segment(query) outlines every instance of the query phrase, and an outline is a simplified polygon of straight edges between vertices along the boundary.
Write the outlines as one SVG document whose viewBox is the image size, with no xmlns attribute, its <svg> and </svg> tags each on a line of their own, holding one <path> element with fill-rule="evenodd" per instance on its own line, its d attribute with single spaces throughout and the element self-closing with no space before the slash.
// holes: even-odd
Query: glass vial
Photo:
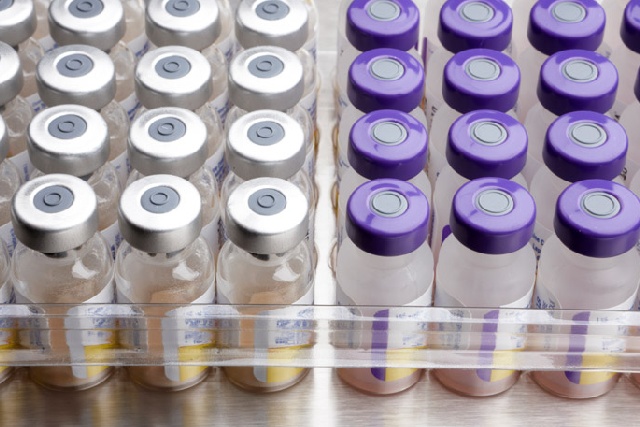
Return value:
<svg viewBox="0 0 640 427">
<path fill-rule="evenodd" d="M 10 213 L 11 209 L 11 202 L 15 193 L 21 185 L 21 178 L 18 170 L 14 163 L 6 158 L 9 151 L 9 130 L 0 116 L 0 227 L 5 224 L 9 223 L 11 219 Z"/>
<path fill-rule="evenodd" d="M 493 177 L 511 180 L 526 188 L 526 182 L 521 174 L 526 161 L 528 141 L 526 130 L 517 120 L 508 114 L 492 110 L 478 110 L 466 114 L 457 119 L 450 128 L 446 150 L 446 156 L 448 163 L 436 180 L 433 198 L 433 230 L 431 238 L 431 247 L 437 262 L 443 240 L 451 233 L 450 219 L 453 200 L 457 190 L 470 180 Z"/>
<path fill-rule="evenodd" d="M 136 181 L 145 176 L 161 174 L 174 175 L 185 179 L 195 186 L 200 195 L 203 226 L 201 236 L 205 238 L 215 257 L 221 244 L 219 238 L 220 206 L 218 196 L 218 189 L 215 178 L 211 170 L 204 165 L 208 157 L 207 128 L 196 114 L 189 110 L 172 107 L 166 107 L 146 111 L 139 115 L 131 125 L 128 146 L 129 157 L 132 170 L 128 183 Z"/>
<path fill-rule="evenodd" d="M 163 365 L 129 367 L 128 372 L 133 381 L 147 388 L 166 390 L 182 390 L 193 386 L 205 379 L 210 369 L 205 366 L 178 366 L 177 362 L 204 361 L 204 351 L 214 345 L 213 325 L 195 328 L 186 320 L 195 308 L 191 304 L 213 304 L 215 297 L 215 265 L 207 243 L 199 236 L 201 231 L 201 205 L 199 191 L 183 178 L 167 175 L 152 175 L 131 183 L 124 191 L 119 205 L 119 226 L 125 241 L 121 244 L 116 257 L 116 274 L 117 302 L 129 304 L 159 304 L 139 309 L 150 317 L 134 324 L 125 324 L 119 345 L 158 356 L 162 355 Z M 160 304 L 185 305 L 178 308 L 165 307 Z"/>
<path fill-rule="evenodd" d="M 97 201 L 94 192 L 85 181 L 69 175 L 51 174 L 34 179 L 24 184 L 17 192 L 12 203 L 12 221 L 16 237 L 20 242 L 13 255 L 11 276 L 18 304 L 109 304 L 114 301 L 113 268 L 111 251 L 97 230 L 98 222 Z M 34 329 L 31 334 L 20 334 L 22 347 L 44 350 L 52 360 L 61 357 L 84 363 L 89 359 L 103 359 L 106 351 L 116 347 L 114 320 L 79 319 L 74 321 L 73 315 L 89 315 L 94 311 L 79 305 L 69 309 L 48 307 L 46 313 L 59 316 L 44 320 L 43 330 L 39 331 L 37 324 L 31 324 Z M 43 366 L 30 368 L 31 378 L 36 382 L 51 389 L 85 389 L 98 385 L 109 377 L 114 368 L 106 366 Z"/>
<path fill-rule="evenodd" d="M 35 116 L 28 128 L 28 149 L 30 161 L 36 169 L 31 176 L 35 177 L 47 174 L 65 173 L 83 179 L 89 184 L 96 194 L 98 205 L 99 230 L 103 230 L 114 224 L 117 219 L 117 206 L 120 193 L 120 186 L 114 166 L 107 162 L 110 149 L 108 128 L 106 123 L 99 113 L 89 108 L 77 105 L 60 105 L 42 111 Z"/>
<path fill-rule="evenodd" d="M 610 16 L 608 11 L 607 16 L 606 38 L 611 30 L 615 27 L 615 35 L 618 41 L 617 45 L 613 51 L 610 58 L 618 70 L 621 87 L 630 88 L 635 84 L 640 64 L 640 0 L 630 0 L 625 7 L 624 2 L 604 0 L 603 5 L 606 11 L 609 7 L 614 9 L 614 15 Z M 628 107 L 636 102 L 635 91 L 625 90 L 619 93 L 613 108 L 614 117 L 619 118 Z M 615 17 L 621 18 L 616 22 Z M 619 14 L 615 12 L 624 12 Z"/>
<path fill-rule="evenodd" d="M 456 54 L 448 61 L 444 69 L 442 92 L 445 103 L 439 108 L 432 121 L 433 125 L 430 129 L 430 155 L 427 169 L 432 185 L 447 164 L 446 153 L 447 136 L 450 128 L 456 119 L 466 113 L 481 109 L 490 109 L 508 113 L 514 116 L 513 109 L 517 101 L 520 84 L 520 70 L 514 61 L 504 53 L 486 49 L 470 49 Z"/>
<path fill-rule="evenodd" d="M 529 243 L 533 230 L 536 213 L 534 200 L 525 188 L 516 183 L 500 178 L 481 178 L 466 183 L 457 192 L 453 200 L 450 223 L 451 233 L 443 243 L 436 270 L 435 307 L 473 307 L 495 309 L 478 315 L 485 319 L 493 319 L 501 314 L 497 308 L 529 308 L 534 290 L 536 278 L 536 256 Z M 489 396 L 505 392 L 518 380 L 520 372 L 511 370 L 477 369 L 435 369 L 434 374 L 444 386 L 464 395 L 479 396 Z M 499 325 L 494 340 L 491 333 L 485 338 L 494 345 L 486 350 L 496 351 L 496 357 L 504 357 L 505 352 L 522 350 L 526 345 L 523 328 L 518 325 Z M 459 324 L 451 327 L 455 330 L 468 328 Z M 481 327 L 475 333 L 482 334 L 485 330 Z M 447 338 L 442 346 L 447 349 Z"/>
<path fill-rule="evenodd" d="M 26 131 L 33 114 L 31 106 L 23 97 L 19 95 L 24 83 L 24 78 L 20 59 L 18 53 L 6 43 L 0 42 L 0 61 L 3 65 L 0 68 L 0 113 L 6 126 L 9 139 L 9 149 L 8 156 L 10 157 L 26 150 Z"/>
<path fill-rule="evenodd" d="M 640 256 L 636 248 L 640 233 L 640 202 L 636 196 L 620 184 L 602 180 L 588 180 L 572 184 L 562 193 L 558 200 L 554 225 L 555 233 L 544 245 L 540 259 L 534 302 L 536 308 L 546 310 L 586 310 L 574 314 L 569 320 L 583 323 L 596 321 L 590 310 L 614 310 L 621 311 L 635 309 L 640 275 Z M 571 344 L 566 338 L 559 342 L 548 343 L 554 350 L 571 351 L 571 363 L 582 363 L 586 358 L 594 359 L 586 353 L 598 353 L 597 360 L 602 362 L 602 372 L 569 371 L 533 372 L 531 377 L 545 390 L 555 395 L 571 398 L 590 398 L 602 395 L 613 389 L 621 374 L 608 371 L 615 362 L 616 353 L 625 350 L 624 330 L 616 326 L 596 328 L 594 332 L 591 326 L 574 328 L 558 326 L 558 334 L 572 334 Z M 622 335 L 620 340 L 607 340 L 597 338 L 601 335 Z M 586 340 L 583 334 L 594 335 L 593 340 Z"/>
<path fill-rule="evenodd" d="M 426 347 L 426 334 L 422 328 L 412 329 L 389 322 L 390 326 L 382 327 L 377 323 L 387 323 L 389 319 L 399 319 L 416 314 L 412 306 L 420 307 L 431 306 L 434 275 L 433 257 L 427 241 L 428 231 L 429 204 L 426 196 L 411 183 L 390 179 L 382 179 L 363 184 L 351 195 L 347 207 L 347 237 L 339 248 L 336 261 L 337 305 L 349 306 L 354 315 L 380 320 L 364 323 L 361 329 L 349 332 L 346 337 L 338 336 L 334 345 L 354 349 L 361 349 L 371 354 L 372 362 L 383 360 L 411 360 L 412 352 Z M 370 394 L 382 395 L 400 392 L 414 385 L 421 378 L 422 370 L 410 368 L 375 368 L 341 368 L 336 371 L 341 379 L 357 389 Z M 395 306 L 391 309 L 378 311 L 367 306 Z"/>
<path fill-rule="evenodd" d="M 291 329 L 281 329 L 278 317 L 283 315 L 289 318 L 306 319 L 309 314 L 306 307 L 298 309 L 296 305 L 308 306 L 313 304 L 314 292 L 314 270 L 308 245 L 304 241 L 308 226 L 308 205 L 306 197 L 299 188 L 287 181 L 271 178 L 260 178 L 242 183 L 230 194 L 225 213 L 225 227 L 229 239 L 222 248 L 218 261 L 217 286 L 217 302 L 223 304 L 249 305 L 292 305 L 286 308 L 271 310 L 261 307 L 242 309 L 242 315 L 256 315 L 255 320 L 243 321 L 238 334 L 220 332 L 219 345 L 223 347 L 255 349 L 257 357 L 294 359 L 300 348 L 313 346 L 313 334 L 306 332 L 295 333 L 295 338 L 291 338 Z M 308 372 L 308 368 L 256 367 L 229 367 L 223 368 L 228 379 L 239 387 L 256 392 L 273 392 L 286 389 L 300 382 Z"/>
<path fill-rule="evenodd" d="M 636 72 L 636 82 L 632 89 L 635 96 L 635 101 L 626 108 L 620 118 L 619 123 L 623 126 L 627 133 L 629 141 L 637 141 L 640 137 L 640 124 L 637 119 L 640 115 L 640 72 Z M 626 174 L 628 180 L 634 177 L 640 169 L 640 147 L 634 143 L 630 143 L 628 150 L 626 168 Z M 630 86 L 620 86 L 625 88 L 624 92 L 631 92 Z M 640 71 L 640 67 L 636 70 Z"/>
</svg>

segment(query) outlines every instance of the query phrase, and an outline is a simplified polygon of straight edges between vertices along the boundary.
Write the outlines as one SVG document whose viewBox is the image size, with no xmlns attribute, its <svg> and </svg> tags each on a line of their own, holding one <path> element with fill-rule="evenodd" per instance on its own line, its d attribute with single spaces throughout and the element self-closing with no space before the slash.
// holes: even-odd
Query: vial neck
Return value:
<svg viewBox="0 0 640 427">
<path fill-rule="evenodd" d="M 565 257 L 570 260 L 572 264 L 581 268 L 588 270 L 602 270 L 614 267 L 618 262 L 618 256 L 604 258 L 590 257 L 574 252 L 568 247 L 560 241 L 561 250 Z"/>
</svg>

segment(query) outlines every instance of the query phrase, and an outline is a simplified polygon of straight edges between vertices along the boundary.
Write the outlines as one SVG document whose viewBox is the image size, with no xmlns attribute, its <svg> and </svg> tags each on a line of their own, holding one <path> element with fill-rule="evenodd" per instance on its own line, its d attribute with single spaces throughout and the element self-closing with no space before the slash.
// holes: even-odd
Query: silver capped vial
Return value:
<svg viewBox="0 0 640 427">
<path fill-rule="evenodd" d="M 5 43 L 0 42 L 0 84 L 0 112 L 5 122 L 9 136 L 9 157 L 10 157 L 26 149 L 26 131 L 28 124 L 31 119 L 33 114 L 30 104 L 19 95 L 24 85 L 24 79 L 19 55 L 12 47 Z"/>
<path fill-rule="evenodd" d="M 0 117 L 0 226 L 9 223 L 11 219 L 10 214 L 12 197 L 21 185 L 21 179 L 18 170 L 12 161 L 7 159 L 7 155 L 9 151 L 9 136 L 7 127 L 3 119 Z M 1 369 L 0 374 L 1 377 Z"/>
<path fill-rule="evenodd" d="M 28 149 L 30 161 L 37 170 L 32 176 L 59 173 L 69 174 L 86 180 L 95 192 L 98 199 L 99 229 L 102 230 L 117 222 L 117 205 L 120 192 L 120 187 L 115 168 L 108 161 L 110 151 L 108 126 L 100 114 L 89 108 L 77 105 L 60 105 L 42 111 L 35 116 L 28 128 Z"/>
<path fill-rule="evenodd" d="M 17 47 L 33 35 L 36 29 L 37 21 L 34 5 L 32 0 L 4 0 L 0 2 L 0 41 L 8 44 L 13 47 Z"/>
</svg>

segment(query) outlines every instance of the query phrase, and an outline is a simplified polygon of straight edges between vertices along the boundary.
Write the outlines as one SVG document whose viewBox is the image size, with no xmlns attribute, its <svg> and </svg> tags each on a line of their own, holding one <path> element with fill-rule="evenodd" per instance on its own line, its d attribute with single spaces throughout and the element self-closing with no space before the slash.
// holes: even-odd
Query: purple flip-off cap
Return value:
<svg viewBox="0 0 640 427">
<path fill-rule="evenodd" d="M 640 0 L 630 0 L 625 9 L 622 23 L 620 33 L 621 38 L 627 47 L 634 52 L 640 53 Z"/>
<path fill-rule="evenodd" d="M 362 117 L 355 123 L 350 132 L 349 138 L 348 157 L 349 163 L 358 174 L 369 180 L 392 178 L 406 181 L 410 180 L 423 171 L 427 161 L 428 134 L 424 125 L 407 113 L 394 110 L 378 110 Z"/>
<path fill-rule="evenodd" d="M 505 50 L 511 42 L 513 19 L 511 9 L 503 0 L 448 0 L 443 6 L 440 12 L 440 22 L 438 30 L 438 35 L 443 47 L 447 50 L 455 53 L 465 50 L 477 48 L 483 48 L 501 51 Z"/>
<path fill-rule="evenodd" d="M 514 118 L 505 113 L 492 110 L 478 110 L 464 115 L 457 119 L 450 128 L 446 150 L 446 155 L 449 165 L 460 175 L 469 180 L 487 177 L 495 177 L 510 179 L 522 171 L 526 162 L 528 141 L 528 137 L 525 127 Z"/>
<path fill-rule="evenodd" d="M 569 186 L 558 198 L 554 223 L 555 233 L 563 244 L 572 251 L 586 256 L 598 258 L 606 258 L 620 255 L 634 248 L 640 237 L 640 200 L 629 190 L 622 185 L 612 181 L 602 180 L 588 180 L 577 182 Z"/>
<path fill-rule="evenodd" d="M 382 109 L 392 109 L 409 112 L 420 106 L 422 101 L 425 75 L 422 64 L 409 53 L 395 49 L 385 49 L 372 50 L 360 54 L 350 66 L 347 92 L 351 102 L 357 109 L 366 113 Z"/>
<path fill-rule="evenodd" d="M 640 103 L 640 70 L 639 68 L 634 86 L 634 93 L 636 98 Z"/>
<path fill-rule="evenodd" d="M 536 207 L 533 197 L 520 184 L 504 179 L 495 177 L 476 179 L 467 183 L 459 189 L 454 197 L 450 220 L 451 231 L 458 241 L 473 251 L 488 254 L 502 254 L 514 252 L 527 245 L 533 233 L 536 214 Z"/>
<path fill-rule="evenodd" d="M 415 47 L 418 43 L 419 33 L 420 12 L 412 0 L 355 0 L 349 5 L 346 16 L 346 36 L 350 43 L 359 51 L 366 51 L 381 48 L 392 48 L 407 51 Z"/>
<path fill-rule="evenodd" d="M 482 109 L 490 109 L 505 112 L 512 109 L 516 103 L 518 97 L 520 81 L 520 70 L 514 61 L 509 57 L 501 52 L 487 49 L 472 49 L 455 54 L 449 61 L 444 68 L 443 91 L 443 97 L 449 106 L 463 114 L 472 111 Z"/>
<path fill-rule="evenodd" d="M 531 8 L 528 30 L 528 39 L 533 47 L 548 56 L 563 50 L 580 49 L 595 51 L 603 41 L 606 18 L 605 10 L 594 0 L 540 0 Z"/>
<path fill-rule="evenodd" d="M 346 226 L 347 234 L 357 247 L 368 253 L 381 256 L 398 256 L 413 252 L 425 243 L 428 233 L 429 205 L 427 198 L 419 189 L 409 182 L 392 179 L 381 179 L 367 182 L 358 187 L 350 197 L 347 205 Z"/>
<path fill-rule="evenodd" d="M 611 109 L 615 100 L 618 84 L 618 73 L 615 66 L 607 59 L 598 53 L 582 50 L 569 50 L 554 54 L 545 61 L 541 69 L 537 92 L 539 100 L 544 108 L 559 116 L 572 111 L 586 110 L 604 113 Z"/>
<path fill-rule="evenodd" d="M 602 114 L 588 111 L 577 111 L 561 116 L 548 128 L 543 149 L 543 159 L 548 168 L 557 176 L 566 181 L 573 182 L 592 179 L 612 180 L 622 172 L 625 166 L 628 141 L 624 128 L 614 120 Z"/>
</svg>

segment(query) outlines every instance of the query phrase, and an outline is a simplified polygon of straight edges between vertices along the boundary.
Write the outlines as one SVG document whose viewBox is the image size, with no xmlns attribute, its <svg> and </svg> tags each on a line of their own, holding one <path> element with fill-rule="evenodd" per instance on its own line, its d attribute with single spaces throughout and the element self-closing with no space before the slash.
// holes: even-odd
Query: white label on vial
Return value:
<svg viewBox="0 0 640 427">
<path fill-rule="evenodd" d="M 131 168 L 129 160 L 128 153 L 125 151 L 111 161 L 112 166 L 115 168 L 117 177 L 121 188 L 126 188 Z"/>
<path fill-rule="evenodd" d="M 177 366 L 177 362 L 185 363 L 203 360 L 203 350 L 214 345 L 214 322 L 212 316 L 208 316 L 204 307 L 197 307 L 203 304 L 213 304 L 215 299 L 215 285 L 212 284 L 206 292 L 187 307 L 182 307 L 168 312 L 161 322 L 162 328 L 162 341 L 165 364 L 165 374 L 168 379 L 177 382 L 187 382 L 199 376 L 206 367 L 202 366 Z"/>
<path fill-rule="evenodd" d="M 28 151 L 24 151 L 19 153 L 9 159 L 17 168 L 20 174 L 20 176 L 23 182 L 29 181 L 34 170 L 34 166 L 31 164 L 29 156 Z"/>
<path fill-rule="evenodd" d="M 209 103 L 209 105 L 213 110 L 217 112 L 223 124 L 225 123 L 226 119 L 228 113 L 230 108 L 229 97 L 229 93 L 228 88 L 220 95 Z"/>
<path fill-rule="evenodd" d="M 317 105 L 318 89 L 317 84 L 311 91 L 310 93 L 303 97 L 300 101 L 300 106 L 309 113 L 309 117 L 310 116 L 315 128 L 315 124 L 317 119 Z"/>
<path fill-rule="evenodd" d="M 227 166 L 225 160 L 225 155 L 224 144 L 221 144 L 217 149 L 215 153 L 209 158 L 205 161 L 205 166 L 211 170 L 215 176 L 217 182 L 218 188 L 222 188 L 222 183 L 228 172 Z"/>
<path fill-rule="evenodd" d="M 127 114 L 131 123 L 135 118 L 137 111 L 141 108 L 141 104 L 134 92 L 126 98 L 119 103 L 123 108 Z"/>
<path fill-rule="evenodd" d="M 14 230 L 13 226 L 11 222 L 0 226 L 0 238 L 5 244 L 8 250 L 9 256 L 11 258 L 16 247 L 18 243 Z"/>
<path fill-rule="evenodd" d="M 49 52 L 58 47 L 58 45 L 52 37 L 51 35 L 48 35 L 38 40 L 38 42 L 41 46 L 43 49 L 45 53 Z"/>
<path fill-rule="evenodd" d="M 446 158 L 443 154 L 438 151 L 432 146 L 435 149 L 430 149 L 428 155 L 428 159 L 427 174 L 430 181 L 433 185 L 442 170 L 448 164 Z"/>
<path fill-rule="evenodd" d="M 547 228 L 536 222 L 533 235 L 530 242 L 539 261 L 541 253 L 542 248 L 545 243 L 553 234 L 553 232 Z"/>
<path fill-rule="evenodd" d="M 119 247 L 123 240 L 123 238 L 120 232 L 117 221 L 100 232 L 101 234 L 106 241 L 112 255 L 112 258 L 115 259 L 116 254 Z"/>
<path fill-rule="evenodd" d="M 219 250 L 219 230 L 220 216 L 221 215 L 217 214 L 210 223 L 206 225 L 202 228 L 200 236 L 206 241 L 209 247 L 214 258 L 215 259 Z"/>
<path fill-rule="evenodd" d="M 139 60 L 149 49 L 150 43 L 144 31 L 141 35 L 135 38 L 128 43 L 128 47 L 133 54 L 136 56 L 136 60 Z"/>
<path fill-rule="evenodd" d="M 234 55 L 238 48 L 236 45 L 235 38 L 232 32 L 226 39 L 216 42 L 216 46 L 225 57 L 228 64 Z"/>
<path fill-rule="evenodd" d="M 36 113 L 46 108 L 46 106 L 40 97 L 39 93 L 35 93 L 26 97 L 26 101 L 31 105 L 32 110 Z"/>
</svg>

